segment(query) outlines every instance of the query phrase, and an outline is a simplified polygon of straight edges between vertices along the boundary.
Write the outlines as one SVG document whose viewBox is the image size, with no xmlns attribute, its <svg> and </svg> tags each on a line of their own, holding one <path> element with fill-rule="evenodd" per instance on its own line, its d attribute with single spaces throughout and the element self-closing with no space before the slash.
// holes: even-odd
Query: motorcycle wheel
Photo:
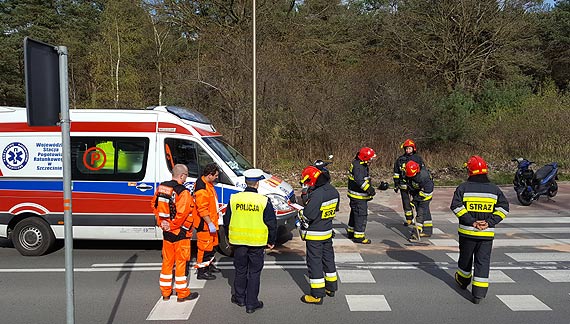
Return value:
<svg viewBox="0 0 570 324">
<path fill-rule="evenodd" d="M 527 206 L 531 205 L 532 201 L 532 200 L 528 192 L 526 190 L 522 192 L 517 192 L 517 198 L 521 204 L 521 205 L 526 206 Z"/>
<path fill-rule="evenodd" d="M 557 183 L 554 181 L 553 181 L 550 186 L 549 190 L 548 191 L 548 195 L 549 197 L 553 197 L 556 196 L 558 189 Z"/>
</svg>

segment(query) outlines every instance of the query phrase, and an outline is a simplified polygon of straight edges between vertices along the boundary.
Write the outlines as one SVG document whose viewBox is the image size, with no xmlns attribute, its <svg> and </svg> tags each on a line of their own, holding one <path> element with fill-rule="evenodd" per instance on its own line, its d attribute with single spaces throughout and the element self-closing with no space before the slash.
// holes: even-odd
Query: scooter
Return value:
<svg viewBox="0 0 570 324">
<path fill-rule="evenodd" d="M 524 158 L 519 157 L 511 160 L 517 163 L 517 170 L 513 182 L 517 197 L 520 203 L 524 206 L 529 206 L 535 200 L 544 195 L 551 197 L 557 196 L 558 186 L 556 182 L 558 179 L 558 164 L 555 162 L 548 163 L 535 172 L 529 167 L 534 163 Z"/>
</svg>

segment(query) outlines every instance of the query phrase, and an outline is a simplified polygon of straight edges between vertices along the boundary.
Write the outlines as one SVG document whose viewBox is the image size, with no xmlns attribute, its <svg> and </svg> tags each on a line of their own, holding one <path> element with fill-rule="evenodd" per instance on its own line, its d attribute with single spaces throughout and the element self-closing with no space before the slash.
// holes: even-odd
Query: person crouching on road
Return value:
<svg viewBox="0 0 570 324">
<path fill-rule="evenodd" d="M 433 224 L 430 209 L 430 203 L 433 195 L 434 185 L 430 172 L 425 168 L 421 168 L 417 162 L 413 161 L 408 161 L 406 164 L 406 180 L 408 184 L 408 189 L 412 197 L 412 203 L 416 210 L 416 223 L 411 233 L 410 242 L 419 241 L 418 232 L 421 237 L 430 237 L 433 232 Z"/>
<path fill-rule="evenodd" d="M 219 166 L 213 162 L 205 166 L 201 176 L 196 182 L 194 188 L 194 195 L 196 203 L 196 212 L 194 216 L 194 224 L 197 234 L 197 247 L 198 249 L 195 268 L 198 269 L 197 279 L 202 280 L 212 280 L 217 278 L 212 272 L 221 272 L 213 263 L 215 255 L 215 248 L 218 244 L 218 237 L 217 232 L 219 228 L 218 222 L 219 218 L 218 209 L 218 201 L 216 192 L 213 183 L 219 176 Z"/>
<path fill-rule="evenodd" d="M 405 177 L 406 177 L 406 170 L 405 166 L 408 161 L 414 161 L 418 163 L 421 169 L 425 167 L 423 160 L 416 152 L 416 145 L 414 141 L 410 139 L 406 139 L 401 146 L 404 150 L 404 154 L 397 158 L 394 165 L 394 173 L 393 177 L 394 183 L 394 190 L 396 193 L 400 191 L 403 209 L 405 216 L 405 220 L 404 225 L 407 226 L 412 224 L 413 214 L 411 203 L 410 194 Z"/>
<path fill-rule="evenodd" d="M 258 300 L 260 285 L 260 278 L 264 263 L 265 247 L 272 249 L 275 244 L 277 233 L 277 224 L 275 212 L 270 200 L 257 192 L 259 181 L 265 178 L 262 169 L 249 169 L 244 172 L 245 180 L 247 186 L 245 190 L 231 195 L 223 220 L 227 230 L 229 242 L 234 246 L 234 265 L 235 271 L 234 286 L 234 293 L 231 297 L 231 302 L 239 306 L 246 306 L 246 313 L 252 313 L 259 309 L 263 308 L 263 302 Z"/>
<path fill-rule="evenodd" d="M 371 240 L 365 237 L 365 232 L 367 221 L 368 208 L 367 207 L 367 202 L 372 199 L 375 194 L 375 190 L 371 183 L 369 172 L 369 164 L 376 156 L 374 150 L 367 147 L 363 147 L 359 151 L 352 162 L 349 168 L 348 181 L 348 193 L 350 209 L 350 213 L 347 231 L 348 238 L 353 240 L 355 243 L 370 244 Z"/>
<path fill-rule="evenodd" d="M 300 184 L 307 187 L 307 196 L 301 218 L 307 227 L 301 229 L 301 238 L 306 241 L 306 259 L 311 290 L 310 294 L 303 295 L 300 301 L 310 304 L 322 304 L 325 294 L 333 298 L 338 287 L 333 245 L 333 220 L 339 208 L 339 193 L 330 183 L 328 174 L 314 166 L 308 166 L 302 172 Z"/>
<path fill-rule="evenodd" d="M 175 263 L 175 288 L 178 302 L 194 299 L 198 297 L 198 292 L 190 292 L 187 281 L 186 265 L 190 258 L 190 239 L 192 235 L 191 227 L 192 225 L 192 217 L 191 213 L 194 208 L 194 202 L 190 193 L 183 184 L 186 180 L 188 175 L 188 170 L 186 166 L 182 164 L 176 164 L 172 170 L 172 180 L 161 183 L 158 188 L 152 200 L 151 204 L 156 218 L 157 224 L 163 231 L 162 262 L 162 266 L 159 283 L 163 301 L 169 300 L 172 293 L 172 270 Z"/>
<path fill-rule="evenodd" d="M 505 218 L 509 211 L 509 203 L 500 189 L 488 179 L 488 167 L 484 159 L 479 156 L 471 156 L 466 164 L 469 176 L 467 180 L 456 188 L 450 208 L 459 220 L 459 247 L 460 253 L 458 261 L 458 268 L 455 274 L 455 280 L 461 289 L 466 289 L 472 282 L 472 302 L 478 305 L 488 292 L 490 260 L 495 226 Z M 472 272 L 473 260 L 475 260 L 473 274 Z"/>
</svg>

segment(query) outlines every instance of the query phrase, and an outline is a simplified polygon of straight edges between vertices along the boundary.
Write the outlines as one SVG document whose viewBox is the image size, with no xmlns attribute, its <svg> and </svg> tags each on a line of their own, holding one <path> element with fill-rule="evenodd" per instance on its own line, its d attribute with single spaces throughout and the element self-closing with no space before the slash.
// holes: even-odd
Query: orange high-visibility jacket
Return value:
<svg viewBox="0 0 570 324">
<path fill-rule="evenodd" d="M 196 206 L 196 213 L 194 213 L 194 225 L 197 231 L 208 231 L 208 224 L 202 218 L 208 215 L 215 225 L 217 230 L 219 228 L 218 223 L 219 216 L 218 211 L 218 201 L 216 192 L 214 186 L 204 180 L 204 176 L 202 176 L 196 183 L 194 187 L 194 194 Z"/>
<path fill-rule="evenodd" d="M 162 221 L 165 220 L 169 222 L 170 228 L 169 232 L 175 235 L 179 234 L 182 227 L 186 230 L 186 237 L 191 237 L 192 233 L 190 230 L 193 222 L 192 213 L 193 209 L 195 208 L 194 201 L 190 193 L 184 186 L 173 180 L 161 183 L 156 191 L 151 203 L 156 219 L 157 226 L 160 226 Z M 174 196 L 175 213 L 171 208 L 172 197 Z"/>
</svg>

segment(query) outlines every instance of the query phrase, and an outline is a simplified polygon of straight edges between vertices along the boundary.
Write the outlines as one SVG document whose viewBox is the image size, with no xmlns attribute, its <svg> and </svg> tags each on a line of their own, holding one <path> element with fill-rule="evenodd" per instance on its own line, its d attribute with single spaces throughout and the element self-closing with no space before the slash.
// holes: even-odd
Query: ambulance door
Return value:
<svg viewBox="0 0 570 324">
<path fill-rule="evenodd" d="M 100 136 L 75 136 L 71 139 L 72 147 L 73 212 L 74 237 L 88 239 L 128 239 L 141 240 L 156 239 L 157 235 L 154 216 L 150 204 L 154 191 L 154 167 L 149 153 L 154 152 L 155 140 L 155 134 L 132 136 L 116 136 L 104 134 Z"/>
<path fill-rule="evenodd" d="M 163 144 L 164 155 L 159 163 L 158 171 L 160 174 L 160 181 L 170 180 L 172 167 L 176 164 L 183 164 L 188 167 L 189 173 L 186 185 L 191 191 L 196 181 L 200 177 L 205 166 L 209 163 L 216 162 L 219 166 L 221 162 L 214 158 L 213 154 L 209 151 L 199 142 L 193 138 L 188 137 L 164 134 L 160 134 L 163 140 L 158 142 Z M 215 186 L 220 204 L 225 204 L 229 198 L 225 196 L 225 191 L 235 192 L 235 188 L 230 179 L 223 171 L 220 171 L 220 176 Z"/>
</svg>

